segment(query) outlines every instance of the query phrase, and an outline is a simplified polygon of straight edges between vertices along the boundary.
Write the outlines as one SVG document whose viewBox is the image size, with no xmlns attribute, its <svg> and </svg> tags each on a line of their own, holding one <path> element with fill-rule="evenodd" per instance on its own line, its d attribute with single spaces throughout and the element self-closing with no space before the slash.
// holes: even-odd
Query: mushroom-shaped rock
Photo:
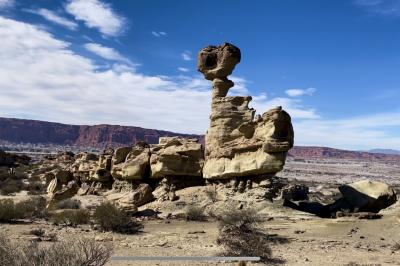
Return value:
<svg viewBox="0 0 400 266">
<path fill-rule="evenodd" d="M 198 70 L 204 74 L 206 79 L 212 80 L 213 84 L 212 107 L 210 127 L 206 134 L 205 164 L 203 170 L 203 176 L 208 179 L 221 179 L 235 177 L 253 177 L 275 174 L 283 168 L 288 150 L 293 147 L 294 134 L 290 115 L 280 107 L 274 108 L 260 116 L 255 117 L 255 110 L 249 107 L 249 103 L 253 99 L 249 96 L 226 96 L 230 88 L 235 84 L 226 77 L 231 74 L 235 67 L 240 61 L 241 55 L 239 48 L 230 44 L 226 43 L 220 46 L 209 46 L 200 51 L 198 59 Z"/>
</svg>

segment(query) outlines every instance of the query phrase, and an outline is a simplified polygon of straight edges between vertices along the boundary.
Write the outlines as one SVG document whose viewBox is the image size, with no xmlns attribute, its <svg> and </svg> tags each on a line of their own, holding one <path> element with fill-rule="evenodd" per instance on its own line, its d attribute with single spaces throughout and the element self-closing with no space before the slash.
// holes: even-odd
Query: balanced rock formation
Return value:
<svg viewBox="0 0 400 266">
<path fill-rule="evenodd" d="M 275 108 L 255 118 L 255 110 L 249 107 L 249 103 L 252 99 L 251 96 L 226 96 L 229 90 L 235 84 L 227 78 L 232 72 L 241 59 L 240 49 L 231 44 L 226 43 L 220 46 L 209 46 L 200 51 L 198 58 L 198 70 L 203 73 L 205 78 L 213 82 L 212 104 L 211 123 L 206 135 L 205 163 L 203 170 L 203 177 L 207 179 L 222 179 L 234 177 L 248 177 L 268 175 L 272 175 L 282 170 L 288 150 L 293 147 L 294 135 L 290 115 L 279 107 Z"/>
<path fill-rule="evenodd" d="M 161 137 L 158 145 L 152 147 L 151 152 L 150 167 L 151 165 L 151 178 L 161 178 L 171 176 L 179 176 L 202 177 L 202 169 L 204 161 L 204 152 L 202 146 L 197 139 L 190 139 L 179 137 Z"/>
</svg>

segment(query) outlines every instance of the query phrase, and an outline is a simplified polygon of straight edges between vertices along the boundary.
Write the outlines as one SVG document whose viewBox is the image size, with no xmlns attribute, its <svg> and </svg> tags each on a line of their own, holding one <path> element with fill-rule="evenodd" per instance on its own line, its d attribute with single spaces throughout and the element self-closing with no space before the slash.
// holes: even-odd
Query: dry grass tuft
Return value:
<svg viewBox="0 0 400 266">
<path fill-rule="evenodd" d="M 85 266 L 104 266 L 110 258 L 112 249 L 111 247 L 99 244 L 93 240 L 84 239 L 71 242 L 63 241 L 55 243 L 51 245 L 41 246 L 36 242 L 32 242 L 29 244 L 20 244 L 16 245 L 3 235 L 0 235 L 0 265 L 17 266 L 27 265 L 48 266 L 78 265 Z"/>
<path fill-rule="evenodd" d="M 96 222 L 100 227 L 101 230 L 106 231 L 111 231 L 128 234 L 133 234 L 138 233 L 143 226 L 139 222 L 135 221 L 134 222 L 127 212 L 123 211 L 113 204 L 108 202 L 105 202 L 98 206 L 95 211 L 93 217 Z"/>
<path fill-rule="evenodd" d="M 77 227 L 79 225 L 84 224 L 88 224 L 90 221 L 90 214 L 88 210 L 82 209 L 66 209 L 51 215 L 51 220 L 53 224 L 58 225 L 64 225 L 73 227 Z"/>
<path fill-rule="evenodd" d="M 229 256 L 252 256 L 261 258 L 261 262 L 276 263 L 282 262 L 273 258 L 272 257 L 272 252 L 270 246 L 271 243 L 283 242 L 287 242 L 287 239 L 279 238 L 274 239 L 269 235 L 265 233 L 260 229 L 259 225 L 262 220 L 262 218 L 258 215 L 256 210 L 251 209 L 237 210 L 239 209 L 230 208 L 221 215 L 219 217 L 219 235 L 217 241 L 217 243 L 223 247 L 224 251 L 222 255 Z"/>
<path fill-rule="evenodd" d="M 191 221 L 204 221 L 206 220 L 206 216 L 204 213 L 204 208 L 201 207 L 193 204 L 194 205 L 190 205 L 186 208 L 185 217 L 186 215 L 186 220 Z"/>
</svg>

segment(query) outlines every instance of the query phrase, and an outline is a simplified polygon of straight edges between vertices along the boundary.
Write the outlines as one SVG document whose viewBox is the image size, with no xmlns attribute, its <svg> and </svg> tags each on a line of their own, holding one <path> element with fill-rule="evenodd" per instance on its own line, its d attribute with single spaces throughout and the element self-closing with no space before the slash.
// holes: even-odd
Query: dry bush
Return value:
<svg viewBox="0 0 400 266">
<path fill-rule="evenodd" d="M 0 182 L 4 181 L 9 178 L 11 177 L 10 173 L 9 173 L 7 168 L 5 168 L 1 167 L 0 170 Z"/>
<path fill-rule="evenodd" d="M 46 199 L 42 197 L 38 196 L 34 196 L 27 200 L 19 202 L 15 204 L 15 208 L 19 211 L 23 219 L 24 218 L 31 219 L 34 218 L 46 218 L 48 214 L 46 208 Z"/>
<path fill-rule="evenodd" d="M 27 185 L 25 186 L 25 190 L 27 190 L 29 195 L 37 195 L 45 193 L 46 187 L 41 181 L 29 180 Z"/>
<path fill-rule="evenodd" d="M 216 186 L 212 186 L 214 187 L 210 187 L 205 190 L 206 195 L 209 200 L 214 203 L 217 201 L 217 197 L 218 195 Z"/>
<path fill-rule="evenodd" d="M 42 218 L 46 217 L 46 213 L 45 206 L 46 202 L 44 198 L 38 197 L 39 198 L 34 198 L 16 203 L 15 203 L 10 199 L 0 199 L 0 222 L 11 222 L 15 220 L 22 219 Z"/>
<path fill-rule="evenodd" d="M 272 252 L 270 246 L 272 240 L 269 235 L 263 232 L 259 227 L 259 223 L 261 222 L 261 218 L 254 209 L 239 210 L 230 208 L 219 217 L 219 235 L 217 241 L 218 244 L 222 246 L 224 250 L 223 255 L 228 256 L 249 256 L 260 257 L 262 262 L 277 262 L 272 257 Z"/>
<path fill-rule="evenodd" d="M 58 242 L 48 246 L 41 246 L 36 242 L 32 242 L 29 244 L 22 244 L 15 245 L 8 239 L 2 235 L 0 237 L 0 265 L 17 266 L 31 265 L 34 266 L 62 266 L 66 265 L 81 266 L 100 266 L 105 265 L 110 258 L 112 249 L 110 246 L 106 246 L 99 244 L 93 240 L 84 239 L 71 242 L 64 241 Z"/>
<path fill-rule="evenodd" d="M 391 249 L 392 252 L 395 252 L 400 251 L 400 242 L 396 242 L 396 240 Z"/>
<path fill-rule="evenodd" d="M 185 217 L 186 215 L 186 220 L 191 221 L 205 221 L 206 219 L 206 217 L 204 213 L 204 208 L 201 207 L 196 205 L 190 205 L 186 208 Z"/>
<path fill-rule="evenodd" d="M 133 221 L 126 211 L 120 209 L 113 204 L 108 202 L 104 202 L 96 208 L 93 217 L 96 222 L 100 227 L 101 230 L 106 231 L 111 231 L 128 234 L 133 234 L 139 232 L 142 227 L 142 225 L 136 221 Z"/>
<path fill-rule="evenodd" d="M 81 205 L 81 201 L 77 199 L 66 199 L 57 203 L 57 208 L 60 209 L 80 209 Z"/>
<path fill-rule="evenodd" d="M 11 221 L 23 218 L 21 212 L 16 209 L 13 200 L 9 199 L 1 199 L 0 202 L 0 222 L 11 222 Z"/>
<path fill-rule="evenodd" d="M 23 181 L 20 179 L 13 179 L 9 178 L 1 183 L 0 193 L 3 195 L 10 195 L 19 192 L 23 189 L 24 185 Z"/>
<path fill-rule="evenodd" d="M 239 228 L 245 230 L 250 230 L 258 228 L 259 223 L 262 222 L 262 218 L 258 215 L 256 210 L 252 209 L 236 209 L 231 207 L 219 216 L 219 225 L 221 229 L 226 228 Z"/>
<path fill-rule="evenodd" d="M 75 227 L 82 224 L 88 224 L 90 221 L 90 214 L 88 210 L 82 209 L 66 209 L 51 215 L 51 220 L 53 224 L 58 225 L 64 225 L 68 226 Z"/>
<path fill-rule="evenodd" d="M 30 230 L 29 234 L 30 233 L 32 235 L 38 236 L 39 237 L 43 237 L 45 234 L 45 230 L 42 228 L 37 228 Z"/>
</svg>

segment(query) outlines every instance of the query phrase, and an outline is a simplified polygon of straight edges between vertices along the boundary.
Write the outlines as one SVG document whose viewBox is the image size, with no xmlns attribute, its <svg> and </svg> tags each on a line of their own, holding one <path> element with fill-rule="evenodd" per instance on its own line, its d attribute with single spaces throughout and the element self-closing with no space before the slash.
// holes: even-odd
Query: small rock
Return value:
<svg viewBox="0 0 400 266">
<path fill-rule="evenodd" d="M 200 234 L 207 233 L 205 231 L 189 231 L 188 234 Z"/>
<path fill-rule="evenodd" d="M 103 242 L 108 241 L 113 241 L 113 236 L 110 234 L 106 234 L 104 235 L 96 235 L 95 237 L 95 241 Z"/>
</svg>

